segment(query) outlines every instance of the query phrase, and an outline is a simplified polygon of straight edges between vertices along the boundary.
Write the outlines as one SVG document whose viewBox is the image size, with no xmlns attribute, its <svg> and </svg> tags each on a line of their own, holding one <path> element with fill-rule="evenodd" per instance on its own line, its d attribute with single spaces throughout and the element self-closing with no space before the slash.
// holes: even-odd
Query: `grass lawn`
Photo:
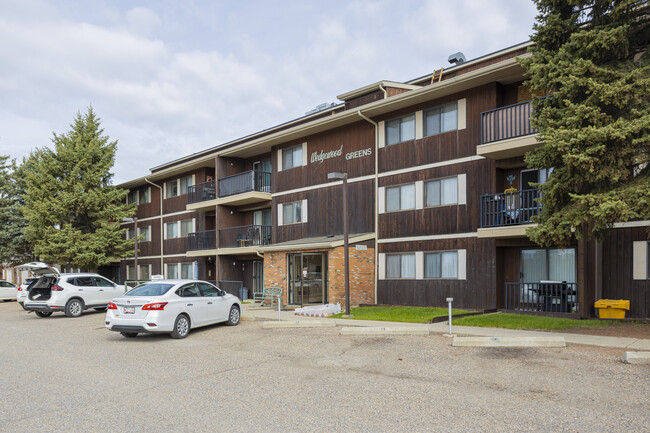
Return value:
<svg viewBox="0 0 650 433">
<path fill-rule="evenodd" d="M 581 320 L 528 315 L 511 314 L 503 313 L 495 313 L 454 319 L 452 324 L 462 326 L 491 327 L 513 329 L 532 329 L 555 330 L 561 330 L 575 328 L 601 328 L 610 326 L 616 322 L 611 321 Z"/>
<path fill-rule="evenodd" d="M 354 316 L 352 320 L 364 320 L 387 321 L 417 323 L 428 323 L 435 317 L 444 316 L 448 316 L 448 308 L 410 307 L 372 307 L 361 307 L 351 308 L 351 314 Z M 452 309 L 452 314 L 459 314 L 470 313 L 471 311 Z M 343 318 L 344 312 L 329 317 L 331 318 Z"/>
</svg>

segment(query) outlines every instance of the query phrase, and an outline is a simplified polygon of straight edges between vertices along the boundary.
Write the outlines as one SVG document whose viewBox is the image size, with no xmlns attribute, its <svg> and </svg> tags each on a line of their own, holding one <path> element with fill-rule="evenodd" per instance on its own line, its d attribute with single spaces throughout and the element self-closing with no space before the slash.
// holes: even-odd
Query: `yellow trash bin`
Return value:
<svg viewBox="0 0 650 433">
<path fill-rule="evenodd" d="M 602 299 L 595 302 L 594 307 L 598 309 L 599 318 L 604 319 L 625 319 L 625 311 L 630 309 L 630 305 L 629 300 L 616 300 Z"/>
</svg>

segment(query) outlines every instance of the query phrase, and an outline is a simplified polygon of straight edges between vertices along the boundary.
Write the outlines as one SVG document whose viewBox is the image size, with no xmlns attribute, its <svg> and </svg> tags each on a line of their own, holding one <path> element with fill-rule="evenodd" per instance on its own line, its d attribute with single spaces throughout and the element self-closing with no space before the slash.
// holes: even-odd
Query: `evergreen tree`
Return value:
<svg viewBox="0 0 650 433">
<path fill-rule="evenodd" d="M 650 113 L 648 107 L 650 88 L 648 5 L 646 1 L 620 0 L 535 0 L 539 13 L 532 38 L 535 45 L 529 49 L 532 56 L 521 61 L 527 72 L 527 85 L 535 92 L 553 96 L 549 98 L 533 98 L 533 125 L 539 129 L 540 147 L 526 155 L 526 162 L 533 168 L 554 168 L 547 182 L 540 186 L 542 210 L 538 218 L 539 225 L 526 232 L 532 240 L 543 246 L 564 245 L 591 233 L 601 241 L 613 223 L 650 218 L 650 169 L 648 165 L 650 154 Z"/>
<path fill-rule="evenodd" d="M 27 224 L 21 209 L 23 201 L 24 185 L 22 181 L 21 168 L 16 166 L 15 160 L 10 161 L 8 156 L 0 156 L 0 228 L 0 263 L 17 264 L 26 262 L 32 259 L 31 252 L 31 247 L 26 240 L 25 231 Z"/>
<path fill-rule="evenodd" d="M 133 250 L 134 240 L 124 240 L 125 229 L 121 229 L 119 223 L 123 218 L 133 216 L 135 206 L 124 204 L 128 191 L 111 186 L 111 181 L 117 141 L 110 142 L 100 127 L 100 121 L 90 107 L 85 115 L 78 113 L 68 132 L 62 135 L 53 134 L 54 151 L 44 147 L 31 153 L 25 175 L 26 191 L 24 214 L 30 224 L 25 233 L 34 246 L 34 255 L 49 263 L 67 264 L 93 271 L 99 266 L 107 264 L 113 259 L 125 257 Z"/>
</svg>

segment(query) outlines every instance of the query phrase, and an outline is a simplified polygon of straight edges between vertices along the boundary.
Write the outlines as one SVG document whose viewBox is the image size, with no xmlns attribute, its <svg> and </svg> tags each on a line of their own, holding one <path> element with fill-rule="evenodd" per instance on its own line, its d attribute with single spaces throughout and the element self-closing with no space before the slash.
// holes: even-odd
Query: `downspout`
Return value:
<svg viewBox="0 0 650 433">
<path fill-rule="evenodd" d="M 148 183 L 156 187 L 160 190 L 160 266 L 161 266 L 160 270 L 160 274 L 164 276 L 164 261 L 163 259 L 164 255 L 163 253 L 164 245 L 163 212 L 163 191 L 162 187 L 150 181 L 145 177 L 144 180 Z"/>
<path fill-rule="evenodd" d="M 380 90 L 382 90 L 384 94 L 384 99 L 386 99 L 388 98 L 387 91 L 380 82 L 379 86 Z M 374 124 L 375 124 L 376 127 L 377 125 L 376 123 L 372 121 L 367 118 L 365 119 L 369 121 Z M 364 117 L 366 116 L 361 116 Z"/>
<path fill-rule="evenodd" d="M 379 267 L 378 258 L 378 136 L 379 132 L 378 127 L 378 123 L 365 116 L 359 109 L 357 113 L 361 118 L 374 125 L 375 129 L 375 148 L 374 152 L 375 160 L 375 181 L 374 179 L 375 186 L 374 191 L 375 195 L 374 204 L 374 225 L 375 237 L 374 260 L 375 265 L 374 266 L 374 285 L 375 305 L 377 302 L 378 268 Z M 386 96 L 386 91 L 380 84 L 380 87 L 383 91 Z"/>
</svg>

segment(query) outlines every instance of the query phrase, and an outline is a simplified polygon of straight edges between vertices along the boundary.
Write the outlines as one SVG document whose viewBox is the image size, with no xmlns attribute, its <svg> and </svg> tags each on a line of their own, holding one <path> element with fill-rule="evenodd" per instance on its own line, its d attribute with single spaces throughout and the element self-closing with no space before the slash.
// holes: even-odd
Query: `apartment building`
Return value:
<svg viewBox="0 0 650 433">
<path fill-rule="evenodd" d="M 150 175 L 119 185 L 132 191 L 128 200 L 138 204 L 138 233 L 145 239 L 139 242 L 138 275 L 132 258 L 119 263 L 122 279 L 146 279 L 156 273 L 171 278 L 196 277 L 213 281 L 234 294 L 240 286 L 256 292 L 266 285 L 283 287 L 283 302 L 293 305 L 344 302 L 342 180 L 328 180 L 329 172 L 347 173 L 351 304 L 442 305 L 452 296 L 456 307 L 509 310 L 545 314 L 588 317 L 594 314 L 593 301 L 602 298 L 630 299 L 630 317 L 650 316 L 647 221 L 619 224 L 603 244 L 584 239 L 567 248 L 540 248 L 528 240 L 524 233 L 539 210 L 537 183 L 543 183 L 553 170 L 528 170 L 522 156 L 537 145 L 536 132 L 530 127 L 531 101 L 517 57 L 526 55 L 527 42 L 467 62 L 458 58 L 454 65 L 407 82 L 379 81 L 338 96 L 340 104 L 328 104 L 306 116 L 150 169 Z M 129 224 L 129 236 L 137 235 L 133 223 Z"/>
</svg>

